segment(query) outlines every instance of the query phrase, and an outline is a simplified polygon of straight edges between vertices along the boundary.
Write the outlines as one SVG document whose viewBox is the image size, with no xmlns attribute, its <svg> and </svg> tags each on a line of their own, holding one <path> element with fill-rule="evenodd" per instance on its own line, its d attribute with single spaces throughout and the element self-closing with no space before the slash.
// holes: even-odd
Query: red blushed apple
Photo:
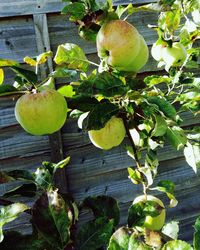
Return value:
<svg viewBox="0 0 200 250">
<path fill-rule="evenodd" d="M 97 46 L 98 56 L 106 62 L 107 64 L 120 71 L 136 72 L 145 65 L 148 59 L 148 49 L 146 44 L 143 38 L 139 33 L 136 28 L 129 23 L 125 21 L 121 20 L 112 20 L 102 26 L 97 35 Z"/>
<path fill-rule="evenodd" d="M 20 97 L 16 103 L 15 108 L 15 116 L 17 120 L 24 129 L 24 130 L 33 135 L 40 135 L 51 134 L 59 130 L 64 124 L 66 120 L 67 114 L 67 104 L 65 98 L 55 90 L 49 89 L 36 93 L 29 93 L 24 95 Z"/>
</svg>

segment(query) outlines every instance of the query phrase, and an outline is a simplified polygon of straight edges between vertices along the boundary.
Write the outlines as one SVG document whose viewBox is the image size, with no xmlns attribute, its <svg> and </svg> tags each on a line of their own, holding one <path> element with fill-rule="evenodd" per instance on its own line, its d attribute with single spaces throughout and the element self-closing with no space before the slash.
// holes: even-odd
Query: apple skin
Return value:
<svg viewBox="0 0 200 250">
<path fill-rule="evenodd" d="M 140 49 L 138 54 L 130 64 L 126 67 L 126 71 L 137 72 L 146 64 L 149 58 L 149 52 L 148 47 L 143 37 L 140 34 Z"/>
<path fill-rule="evenodd" d="M 66 120 L 67 114 L 67 104 L 64 97 L 55 90 L 51 89 L 47 89 L 37 93 L 29 93 L 24 95 L 20 97 L 16 103 L 15 108 L 15 115 L 16 119 L 19 123 L 24 129 L 24 130 L 33 135 L 40 135 L 51 134 L 59 130 L 64 124 Z"/>
<path fill-rule="evenodd" d="M 120 145 L 123 140 L 125 136 L 126 132 L 123 121 L 121 118 L 117 118 L 116 116 L 113 116 L 105 125 L 102 129 L 98 130 L 92 130 L 88 131 L 88 134 L 91 141 L 94 145 L 95 146 L 102 149 L 107 150 L 111 149 L 113 147 Z"/>
<path fill-rule="evenodd" d="M 166 210 L 165 210 L 163 202 L 159 199 L 158 198 L 151 195 L 147 195 L 147 201 L 153 201 L 159 204 L 163 209 L 159 215 L 155 217 L 150 216 L 146 216 L 145 221 L 143 225 L 146 228 L 151 230 L 156 231 L 160 230 L 163 226 L 165 222 L 166 216 Z M 145 196 L 143 195 L 139 196 L 133 201 L 133 204 L 135 204 L 139 202 L 145 202 Z"/>
<path fill-rule="evenodd" d="M 170 66 L 181 66 L 185 60 L 187 56 L 187 52 L 185 48 L 182 44 L 178 42 L 174 42 L 172 45 L 172 47 L 167 47 L 163 48 L 162 53 L 162 57 L 165 63 Z"/>
<path fill-rule="evenodd" d="M 146 62 L 148 58 L 148 50 L 145 42 L 143 38 L 139 33 L 136 28 L 127 22 L 123 20 L 112 20 L 102 26 L 97 35 L 96 43 L 97 45 L 98 56 L 104 60 L 107 64 L 120 71 L 134 72 L 139 70 Z M 139 53 L 143 53 L 146 55 L 143 60 L 139 57 Z M 137 60 L 139 61 L 137 66 Z M 143 51 L 144 48 L 144 52 Z"/>
</svg>

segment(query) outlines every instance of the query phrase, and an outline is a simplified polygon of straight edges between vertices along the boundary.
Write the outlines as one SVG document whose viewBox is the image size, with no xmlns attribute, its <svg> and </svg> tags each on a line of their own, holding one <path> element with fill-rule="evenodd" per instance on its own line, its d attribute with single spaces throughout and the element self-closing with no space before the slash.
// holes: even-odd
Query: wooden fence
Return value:
<svg viewBox="0 0 200 250">
<path fill-rule="evenodd" d="M 51 136 L 32 136 L 23 131 L 16 121 L 14 115 L 14 106 L 16 100 L 12 97 L 0 97 L 0 170 L 27 169 L 34 170 L 43 161 L 51 160 L 56 162 L 66 156 L 71 156 L 71 160 L 70 164 L 66 170 L 60 172 L 57 176 L 57 181 L 60 188 L 64 191 L 68 191 L 72 193 L 76 201 L 81 201 L 85 197 L 89 195 L 98 195 L 103 194 L 115 197 L 119 202 L 121 210 L 121 223 L 126 223 L 127 209 L 131 202 L 137 194 L 141 193 L 141 189 L 137 186 L 133 186 L 127 176 L 127 167 L 132 166 L 133 162 L 127 155 L 123 146 L 126 141 L 120 146 L 109 151 L 105 151 L 95 148 L 90 142 L 87 134 L 78 129 L 76 120 L 68 119 L 61 131 Z M 66 16 L 60 15 L 60 11 L 64 5 L 60 0 L 0 0 L 0 57 L 13 59 L 23 63 L 23 57 L 28 56 L 35 56 L 50 49 L 54 52 L 59 44 L 69 42 L 75 43 L 81 46 L 87 54 L 88 58 L 94 61 L 98 61 L 96 54 L 96 48 L 94 44 L 82 40 L 77 33 L 77 28 L 74 24 L 69 23 Z M 200 181 L 199 174 L 195 175 L 191 168 L 187 165 L 181 151 L 176 152 L 169 145 L 159 151 L 160 162 L 159 173 L 156 181 L 163 179 L 168 179 L 176 182 L 176 196 L 180 203 L 177 208 L 168 210 L 168 220 L 174 219 L 180 221 L 181 231 L 179 236 L 183 239 L 191 241 L 193 232 L 192 224 L 193 224 L 197 215 L 200 215 Z M 156 24 L 158 14 L 150 12 L 141 12 L 133 15 L 129 20 L 139 31 L 144 37 L 150 49 L 152 44 L 157 38 L 157 34 L 147 27 L 148 24 Z M 22 218 L 12 223 L 11 227 L 27 233 L 29 229 L 28 218 Z M 189 113 L 184 113 L 183 117 L 186 122 L 182 125 L 187 127 L 196 125 L 200 123 L 199 117 L 195 118 Z M 153 72 L 158 72 L 155 61 L 150 58 L 149 62 L 143 69 L 141 73 L 147 75 Z M 125 1 L 115 0 L 116 4 L 126 4 L 132 2 L 136 4 L 148 3 L 148 0 Z M 14 183 L 0 185 L 0 194 L 13 187 Z M 12 74 L 6 71 L 6 82 L 12 82 L 13 78 Z M 88 214 L 81 214 L 81 221 L 87 220 Z M 159 194 L 161 199 L 167 201 L 165 196 Z M 50 60 L 48 64 L 49 69 L 53 68 Z M 25 201 L 31 204 L 31 200 L 26 199 Z"/>
</svg>

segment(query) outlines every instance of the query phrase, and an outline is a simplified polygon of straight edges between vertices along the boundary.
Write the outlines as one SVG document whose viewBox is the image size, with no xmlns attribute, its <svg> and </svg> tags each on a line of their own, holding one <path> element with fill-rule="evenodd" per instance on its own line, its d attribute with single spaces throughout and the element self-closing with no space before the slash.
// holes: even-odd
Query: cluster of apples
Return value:
<svg viewBox="0 0 200 250">
<path fill-rule="evenodd" d="M 98 33 L 96 42 L 98 55 L 108 66 L 119 71 L 130 72 L 137 73 L 147 62 L 149 57 L 149 53 L 147 45 L 142 35 L 140 35 L 137 29 L 132 25 L 126 21 L 122 20 L 112 20 L 102 26 Z M 97 147 L 106 150 L 110 149 L 121 144 L 125 136 L 126 132 L 123 121 L 120 117 L 113 116 L 106 124 L 102 129 L 98 130 L 94 130 L 88 131 L 89 137 L 92 143 Z"/>
<path fill-rule="evenodd" d="M 106 23 L 102 26 L 97 35 L 97 39 L 96 43 L 97 47 L 98 55 L 109 67 L 121 71 L 137 73 L 147 62 L 149 55 L 148 48 L 144 39 L 139 33 L 136 28 L 126 21 L 120 20 L 113 20 Z M 64 124 L 66 120 L 68 108 L 65 98 L 55 90 L 51 89 L 47 89 L 43 90 L 34 90 L 20 97 L 17 102 L 15 108 L 15 117 L 24 129 L 24 130 L 33 135 L 40 135 L 51 134 L 59 130 Z M 120 144 L 124 138 L 126 133 L 122 119 L 114 116 L 106 123 L 105 127 L 99 130 L 88 131 L 91 142 L 96 146 L 103 149 L 109 149 Z"/>
</svg>

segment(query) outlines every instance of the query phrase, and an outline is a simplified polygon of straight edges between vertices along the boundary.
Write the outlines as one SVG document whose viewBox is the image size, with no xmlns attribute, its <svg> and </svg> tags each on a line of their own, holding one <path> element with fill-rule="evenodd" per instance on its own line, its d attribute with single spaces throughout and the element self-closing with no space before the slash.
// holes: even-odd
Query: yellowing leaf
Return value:
<svg viewBox="0 0 200 250">
<path fill-rule="evenodd" d="M 37 64 L 42 64 L 46 62 L 48 57 L 52 57 L 53 56 L 53 52 L 51 51 L 47 51 L 49 52 L 45 52 L 41 54 L 38 56 L 37 55 L 37 59 L 35 60 L 37 60 Z"/>
<path fill-rule="evenodd" d="M 4 73 L 3 69 L 0 68 L 0 85 L 3 83 L 4 79 Z"/>
<path fill-rule="evenodd" d="M 24 62 L 32 66 L 36 66 L 36 61 L 30 57 L 26 56 L 25 58 L 24 56 Z"/>
<path fill-rule="evenodd" d="M 19 64 L 19 63 L 13 60 L 6 59 L 0 58 L 0 67 L 13 66 L 18 66 Z"/>
</svg>

